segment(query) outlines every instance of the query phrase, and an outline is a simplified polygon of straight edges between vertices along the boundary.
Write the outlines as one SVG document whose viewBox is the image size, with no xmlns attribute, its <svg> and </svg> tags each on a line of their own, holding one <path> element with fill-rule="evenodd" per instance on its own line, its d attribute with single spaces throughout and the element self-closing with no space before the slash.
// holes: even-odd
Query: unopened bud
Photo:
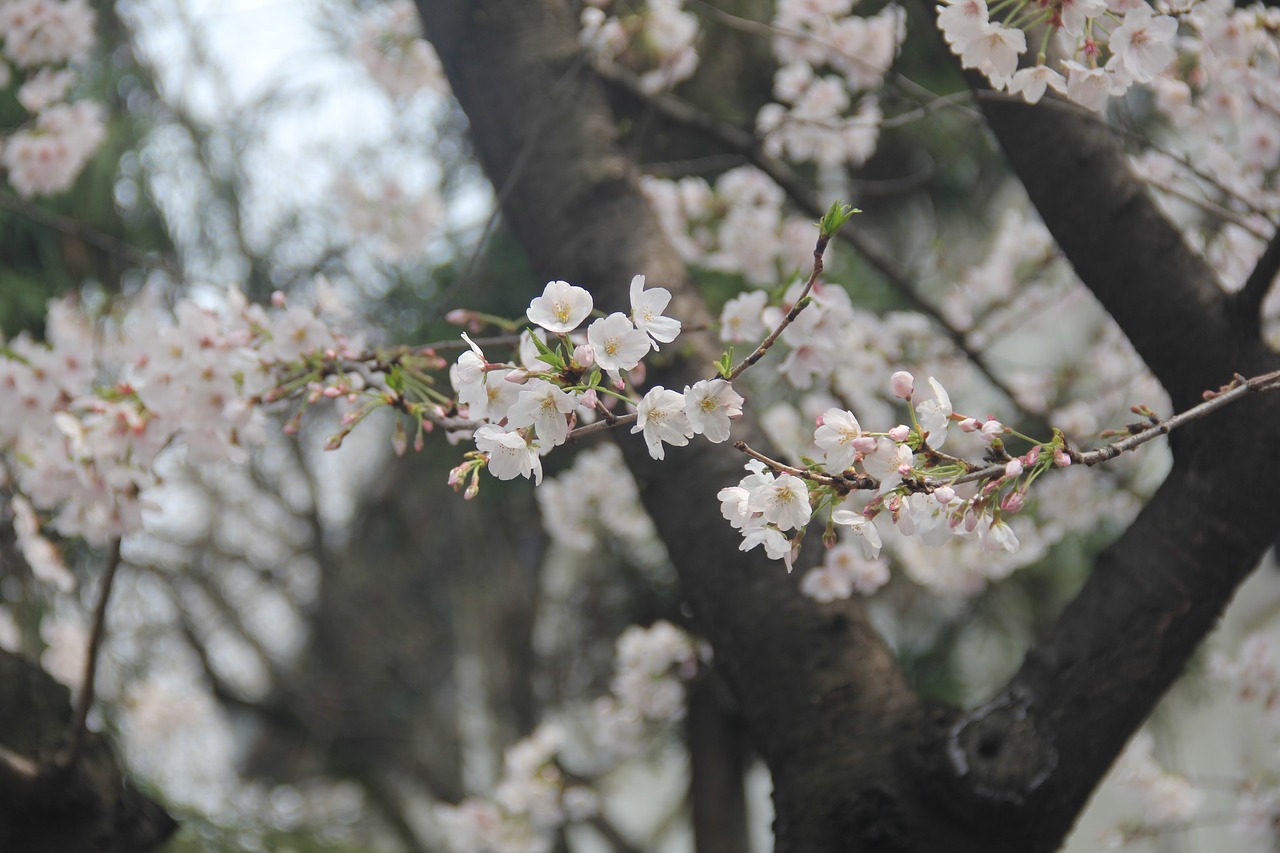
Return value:
<svg viewBox="0 0 1280 853">
<path fill-rule="evenodd" d="M 1010 478 L 1015 478 L 1022 474 L 1024 469 L 1021 459 L 1013 459 L 1006 464 L 1005 469 L 1005 477 Z"/>
<path fill-rule="evenodd" d="M 969 417 L 962 420 L 958 423 L 958 428 L 964 432 L 969 433 L 977 431 L 981 428 L 981 425 L 975 418 Z"/>
<path fill-rule="evenodd" d="M 890 388 L 894 396 L 908 401 L 912 396 L 914 391 L 914 378 L 911 373 L 904 371 L 898 371 L 892 374 L 890 381 Z"/>
<path fill-rule="evenodd" d="M 585 369 L 592 367 L 595 363 L 595 354 L 594 347 L 589 344 L 580 344 L 573 349 L 572 360 Z"/>
<path fill-rule="evenodd" d="M 900 443 L 907 440 L 911 433 L 911 428 L 905 425 L 898 425 L 888 431 L 889 438 L 896 442 Z"/>
<path fill-rule="evenodd" d="M 504 377 L 505 381 L 515 384 L 526 384 L 530 378 L 530 374 L 525 369 L 516 369 L 508 372 Z"/>
<path fill-rule="evenodd" d="M 943 486 L 936 489 L 933 493 L 935 500 L 942 505 L 947 505 L 956 498 L 955 490 L 949 486 Z"/>
<path fill-rule="evenodd" d="M 1002 500 L 1000 505 L 1002 510 L 1011 513 L 1016 513 L 1022 509 L 1024 505 L 1025 496 L 1021 490 L 1016 490 L 1007 494 Z"/>
<path fill-rule="evenodd" d="M 598 394 L 594 388 L 589 388 L 581 396 L 579 401 L 582 406 L 589 409 L 594 409 L 598 402 Z"/>
<path fill-rule="evenodd" d="M 445 321 L 453 325 L 464 326 L 470 321 L 470 312 L 465 309 L 455 309 L 448 312 L 445 316 Z"/>
<path fill-rule="evenodd" d="M 1054 466 L 1062 468 L 1069 466 L 1072 461 L 1070 457 L 1063 448 L 1056 448 L 1054 451 Z"/>
<path fill-rule="evenodd" d="M 281 309 L 286 307 L 287 303 L 287 299 L 285 293 L 280 290 L 276 290 L 271 295 L 271 304 L 276 308 Z"/>
<path fill-rule="evenodd" d="M 862 436 L 853 440 L 852 447 L 856 452 L 864 454 L 870 454 L 874 452 L 876 448 L 876 439 L 871 436 Z"/>
</svg>

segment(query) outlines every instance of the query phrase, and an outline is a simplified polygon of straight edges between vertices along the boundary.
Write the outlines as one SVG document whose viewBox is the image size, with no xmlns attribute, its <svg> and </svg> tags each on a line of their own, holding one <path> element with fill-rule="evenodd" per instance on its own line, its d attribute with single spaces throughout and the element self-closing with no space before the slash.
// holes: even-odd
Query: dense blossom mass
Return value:
<svg viewBox="0 0 1280 853">
<path fill-rule="evenodd" d="M 764 166 L 770 158 L 809 170 L 820 187 L 848 187 L 849 173 L 875 155 L 891 106 L 892 67 L 906 34 L 906 12 L 893 2 L 865 16 L 852 0 L 780 0 L 762 30 L 776 64 L 768 101 L 746 121 L 754 135 L 753 161 L 704 177 L 643 178 L 643 189 L 676 253 L 692 267 L 734 277 L 747 288 L 726 298 L 711 329 L 690 329 L 672 314 L 673 293 L 640 272 L 629 282 L 627 310 L 602 310 L 586 287 L 556 279 L 531 298 L 521 323 L 459 310 L 449 318 L 469 328 L 456 347 L 371 347 L 322 312 L 277 297 L 270 308 L 251 304 L 234 289 L 220 305 L 181 299 L 171 311 L 155 293 L 108 313 L 71 300 L 52 303 L 43 339 L 19 334 L 0 349 L 0 464 L 17 545 L 38 582 L 65 594 L 76 587 L 56 540 L 105 545 L 144 531 L 166 459 L 242 460 L 280 413 L 290 434 L 311 406 L 331 399 L 342 417 L 332 449 L 376 410 L 395 413 L 394 449 L 402 454 L 437 431 L 464 448 L 448 483 L 473 498 L 485 477 L 531 480 L 550 537 L 567 550 L 587 553 L 613 538 L 635 545 L 657 538 L 616 445 L 584 447 L 558 476 L 543 476 L 545 456 L 609 428 L 661 461 L 698 442 L 729 443 L 750 399 L 773 450 L 738 444 L 746 474 L 714 495 L 725 523 L 741 534 L 740 547 L 793 568 L 809 535 L 823 548 L 797 585 L 821 604 L 877 593 L 898 574 L 945 596 L 966 596 L 1043 557 L 1068 535 L 1132 517 L 1158 466 L 1121 457 L 1103 482 L 1081 468 L 1077 443 L 1097 436 L 1129 408 L 1152 423 L 1169 402 L 1114 325 L 1097 319 L 1045 227 L 1019 202 L 1008 204 L 989 241 L 961 261 L 932 254 L 920 273 L 940 294 L 935 314 L 867 311 L 814 260 L 814 226 Z M 1158 117 L 1157 145 L 1134 150 L 1133 166 L 1229 290 L 1239 288 L 1273 237 L 1280 200 L 1280 11 L 1211 0 L 1182 7 L 1139 0 L 943 0 L 935 22 L 962 65 L 1029 103 L 1059 96 L 1102 115 L 1137 87 L 1150 94 L 1124 103 Z M 648 730 L 681 719 L 686 682 L 704 657 L 685 633 L 661 621 L 620 637 L 613 681 L 585 724 L 589 761 L 553 719 L 507 751 L 493 795 L 438 810 L 448 843 L 457 850 L 550 851 L 564 826 L 597 815 L 601 803 L 583 781 L 641 750 Z M 108 133 L 102 107 L 73 97 L 93 47 L 94 14 L 85 0 L 11 0 L 0 4 L 0 83 L 13 85 L 20 121 L 0 130 L 0 167 L 23 199 L 67 191 Z M 673 98 L 698 69 L 705 20 L 681 0 L 589 0 L 581 6 L 579 43 L 598 69 L 631 80 L 642 95 Z M 339 174 L 332 187 L 351 237 L 392 263 L 420 258 L 446 216 L 434 186 L 408 187 L 393 174 Z M 412 2 L 397 0 L 360 15 L 350 55 L 396 105 L 447 87 Z M 1143 804 L 1144 821 L 1116 836 L 1122 842 L 1184 823 L 1203 809 L 1207 794 L 1190 779 L 1160 767 L 1149 739 L 1134 741 L 1117 777 Z M 1274 724 L 1280 704 L 1280 666 L 1265 639 L 1253 638 L 1236 658 L 1215 658 L 1212 673 Z M 1056 318 L 1079 316 L 1081 345 L 1035 369 L 1009 368 L 1002 384 L 963 355 L 996 350 L 1006 357 Z M 646 360 L 680 353 L 689 333 L 717 337 L 727 348 L 722 361 L 683 388 L 651 383 Z M 1238 796 L 1237 822 L 1265 844 L 1273 844 L 1280 790 L 1257 783 Z M 48 628 L 46 666 L 71 682 L 83 674 L 83 630 Z M 1280 343 L 1280 297 L 1263 305 L 1265 333 Z M 1019 433 L 1014 423 L 1051 424 L 1039 438 Z M 819 252 L 839 229 L 823 218 Z"/>
<path fill-rule="evenodd" d="M 106 135 L 105 118 L 102 108 L 91 101 L 68 102 L 82 66 L 94 46 L 94 12 L 84 0 L 12 0 L 0 6 L 0 89 L 11 82 L 15 74 L 23 76 L 16 96 L 28 115 L 17 127 L 0 127 L 0 162 L 9 183 L 20 196 L 55 195 L 69 189 L 98 149 Z"/>
</svg>

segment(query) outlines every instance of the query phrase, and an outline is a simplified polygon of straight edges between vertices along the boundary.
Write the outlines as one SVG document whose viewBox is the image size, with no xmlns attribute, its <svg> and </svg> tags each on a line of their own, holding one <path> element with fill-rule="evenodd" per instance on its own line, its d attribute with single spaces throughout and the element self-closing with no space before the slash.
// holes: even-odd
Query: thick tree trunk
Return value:
<svg viewBox="0 0 1280 853">
<path fill-rule="evenodd" d="M 884 640 L 873 630 L 859 601 L 820 606 L 798 594 L 795 581 L 775 563 L 737 551 L 739 537 L 719 516 L 715 492 L 740 478 L 742 460 L 726 448 L 697 443 L 653 464 L 640 441 L 620 442 L 699 621 L 739 702 L 750 740 L 774 774 L 777 851 L 1048 851 L 1059 846 L 1092 790 L 1123 744 L 1173 679 L 1274 535 L 1280 517 L 1275 502 L 1256 498 L 1280 473 L 1280 402 L 1260 399 L 1216 415 L 1182 437 L 1175 472 L 1128 532 L 1103 555 L 1086 587 L 1006 689 L 975 712 L 926 707 L 908 688 Z M 672 313 L 696 325 L 708 315 L 638 190 L 635 168 L 617 147 L 614 117 L 576 46 L 573 16 L 565 0 L 419 0 L 419 7 L 470 125 L 479 157 L 502 198 L 504 213 L 540 275 L 586 285 L 605 310 L 626 309 L 626 285 L 637 272 L 677 293 Z M 992 123 L 1042 210 L 1051 228 L 1076 266 L 1180 403 L 1241 373 L 1274 368 L 1276 360 L 1255 338 L 1235 331 L 1207 274 L 1142 194 L 1112 139 L 1071 114 L 1058 118 L 1044 138 L 1032 138 L 1043 111 L 992 112 Z M 689 336 L 653 381 L 671 388 L 705 376 L 718 353 L 707 339 Z M 1034 158 L 1048 147 L 1068 162 L 1039 168 Z M 1063 169 L 1037 177 L 1036 168 Z"/>
<path fill-rule="evenodd" d="M 104 739 L 91 735 L 78 763 L 63 770 L 52 761 L 62 744 L 71 712 L 69 691 L 29 661 L 0 650 L 0 850 L 19 853 L 147 853 L 160 847 L 175 831 L 177 825 L 159 805 L 145 797 L 125 779 Z"/>
</svg>

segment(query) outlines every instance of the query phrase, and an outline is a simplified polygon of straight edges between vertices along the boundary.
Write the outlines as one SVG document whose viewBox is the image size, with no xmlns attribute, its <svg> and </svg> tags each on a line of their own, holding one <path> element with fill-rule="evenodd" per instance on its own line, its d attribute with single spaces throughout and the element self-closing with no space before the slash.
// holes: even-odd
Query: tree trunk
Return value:
<svg viewBox="0 0 1280 853">
<path fill-rule="evenodd" d="M 670 450 L 665 464 L 651 461 L 641 441 L 620 441 L 699 622 L 738 701 L 751 744 L 766 760 L 774 779 L 776 851 L 1024 852 L 1056 850 L 1119 749 L 1171 682 L 1276 533 L 1280 509 L 1257 496 L 1280 475 L 1279 402 L 1267 397 L 1222 411 L 1180 437 L 1174 472 L 1127 533 L 1101 556 L 1087 585 L 1011 682 L 988 703 L 970 713 L 923 703 L 910 689 L 859 600 L 819 605 L 799 594 L 795 578 L 756 553 L 741 554 L 738 535 L 720 518 L 715 491 L 740 479 L 742 459 L 727 449 L 700 443 Z M 502 201 L 504 214 L 540 275 L 588 286 L 604 310 L 625 309 L 627 282 L 637 272 L 676 293 L 671 313 L 694 325 L 707 321 L 707 312 L 638 190 L 636 169 L 618 147 L 614 117 L 576 45 L 574 16 L 565 0 L 419 0 L 419 7 L 470 125 L 478 154 Z M 992 126 L 1077 271 L 1115 317 L 1180 405 L 1242 373 L 1274 369 L 1278 362 L 1258 339 L 1234 325 L 1204 264 L 1191 255 L 1127 170 L 1122 152 L 1096 120 L 1057 108 L 991 108 Z M 706 375 L 718 352 L 706 337 L 690 334 L 651 380 L 675 389 Z"/>
</svg>

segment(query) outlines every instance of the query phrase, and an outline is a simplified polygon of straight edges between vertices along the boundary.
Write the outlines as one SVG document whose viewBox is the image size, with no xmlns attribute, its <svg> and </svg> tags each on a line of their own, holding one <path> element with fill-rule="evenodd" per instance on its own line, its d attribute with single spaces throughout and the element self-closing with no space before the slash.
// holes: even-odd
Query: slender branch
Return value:
<svg viewBox="0 0 1280 853">
<path fill-rule="evenodd" d="M 1241 289 L 1234 297 L 1235 306 L 1240 314 L 1254 324 L 1259 323 L 1262 305 L 1280 270 L 1280 229 L 1276 229 L 1267 246 Z"/>
<path fill-rule="evenodd" d="M 1280 389 L 1280 370 L 1247 379 L 1239 375 L 1220 391 L 1206 393 L 1206 401 L 1168 419 L 1156 421 L 1150 426 L 1102 447 L 1083 452 L 1066 448 L 1073 463 L 1091 467 L 1111 460 L 1193 421 L 1198 420 L 1248 395 Z M 772 470 L 806 479 L 812 482 L 844 491 L 876 488 L 880 485 L 874 478 L 841 476 L 821 473 L 780 462 L 757 451 L 741 440 L 732 446 L 747 455 L 762 462 Z M 919 489 L 928 492 L 942 485 L 954 486 L 1004 476 L 1006 465 L 1002 463 L 975 468 L 965 460 L 943 454 L 930 448 L 927 452 L 972 469 L 959 477 L 937 480 L 926 478 L 919 483 Z"/>
<path fill-rule="evenodd" d="M 116 538 L 111 541 L 108 551 L 106 567 L 93 617 L 83 681 L 71 721 L 69 725 L 65 752 L 59 757 L 58 764 L 65 769 L 73 768 L 81 757 L 87 730 L 87 718 L 93 702 L 97 666 L 102 642 L 105 635 L 105 618 L 113 583 L 121 562 L 121 540 Z"/>
<path fill-rule="evenodd" d="M 731 382 L 760 360 L 776 342 L 785 329 L 790 326 L 808 304 L 807 299 L 824 268 L 823 255 L 830 238 L 824 234 L 819 237 L 813 253 L 814 263 L 810 275 L 797 299 L 779 324 L 756 349 L 753 353 L 733 368 L 725 378 Z"/>
</svg>

